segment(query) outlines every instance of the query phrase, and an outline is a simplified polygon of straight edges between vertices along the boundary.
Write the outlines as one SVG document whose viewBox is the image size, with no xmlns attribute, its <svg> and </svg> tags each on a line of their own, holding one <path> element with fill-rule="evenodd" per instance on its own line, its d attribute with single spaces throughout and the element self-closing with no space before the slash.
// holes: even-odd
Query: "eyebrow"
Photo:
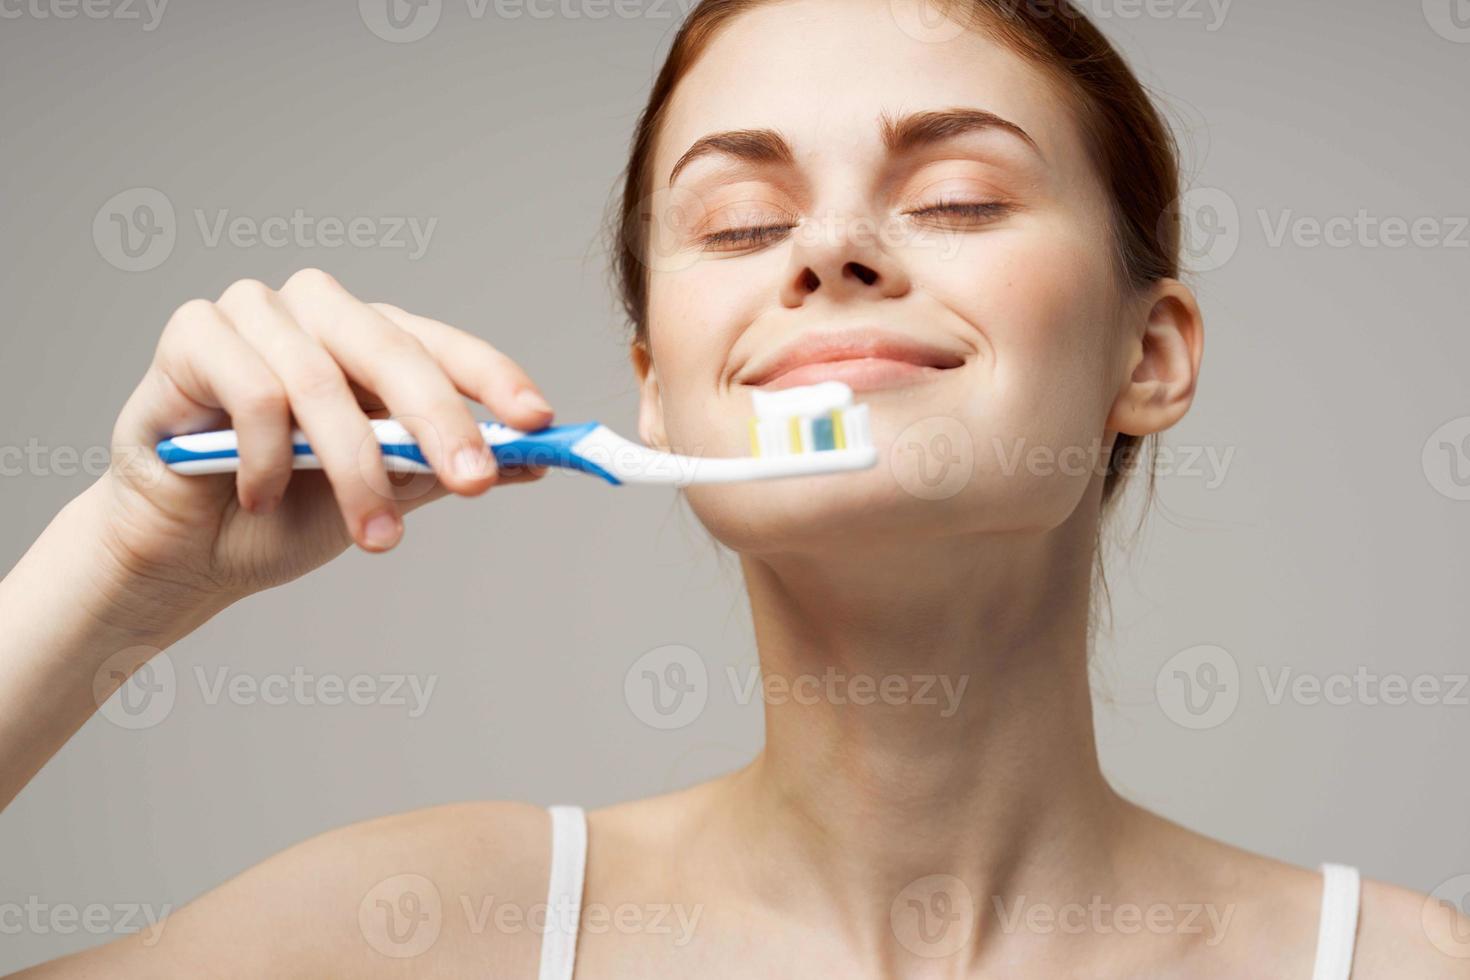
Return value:
<svg viewBox="0 0 1470 980">
<path fill-rule="evenodd" d="M 879 116 L 880 136 L 889 155 L 899 155 L 963 135 L 988 130 L 999 130 L 1016 136 L 1044 159 L 1036 141 L 1018 125 L 991 112 L 974 108 L 953 108 L 918 112 L 897 118 L 885 112 Z M 718 132 L 704 136 L 691 145 L 673 166 L 668 182 L 670 187 L 682 169 L 699 158 L 712 155 L 724 155 L 752 163 L 792 165 L 796 159 L 789 143 L 778 131 L 770 129 L 749 129 Z"/>
</svg>

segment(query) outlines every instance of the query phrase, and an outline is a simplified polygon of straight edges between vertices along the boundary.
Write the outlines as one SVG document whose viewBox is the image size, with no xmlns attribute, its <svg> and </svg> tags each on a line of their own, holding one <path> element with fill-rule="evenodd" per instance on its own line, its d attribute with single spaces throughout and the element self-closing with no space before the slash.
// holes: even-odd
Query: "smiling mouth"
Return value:
<svg viewBox="0 0 1470 980">
<path fill-rule="evenodd" d="M 759 385 L 762 389 L 776 390 L 834 380 L 846 383 L 855 391 L 867 391 L 902 386 L 926 380 L 952 368 L 925 365 L 884 357 L 853 357 L 807 363 L 776 374 Z"/>
<path fill-rule="evenodd" d="M 964 364 L 967 360 L 962 355 L 920 342 L 906 335 L 870 329 L 829 332 L 808 336 L 778 352 L 773 358 L 756 366 L 742 381 L 746 385 L 774 390 L 835 380 L 847 384 L 855 391 L 867 391 L 904 386 L 924 382 Z"/>
</svg>

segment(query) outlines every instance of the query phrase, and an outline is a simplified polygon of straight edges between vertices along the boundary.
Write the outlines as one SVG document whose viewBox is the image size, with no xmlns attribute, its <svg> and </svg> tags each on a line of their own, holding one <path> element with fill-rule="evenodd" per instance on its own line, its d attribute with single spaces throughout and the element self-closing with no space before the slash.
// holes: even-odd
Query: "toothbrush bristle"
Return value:
<svg viewBox="0 0 1470 980">
<path fill-rule="evenodd" d="M 757 415 L 750 423 L 752 454 L 758 458 L 867 447 L 871 445 L 867 406 L 853 404 L 851 388 L 839 382 L 824 382 L 819 384 L 773 392 L 753 392 Z"/>
</svg>

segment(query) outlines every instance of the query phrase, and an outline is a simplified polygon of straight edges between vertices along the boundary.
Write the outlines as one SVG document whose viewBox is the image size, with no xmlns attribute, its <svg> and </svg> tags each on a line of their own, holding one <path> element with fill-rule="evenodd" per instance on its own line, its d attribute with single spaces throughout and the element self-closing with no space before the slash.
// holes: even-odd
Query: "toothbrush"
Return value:
<svg viewBox="0 0 1470 980">
<path fill-rule="evenodd" d="M 859 470 L 875 466 L 878 456 L 871 439 L 867 405 L 853 403 L 852 389 L 842 382 L 832 381 L 770 392 L 752 390 L 755 416 L 750 422 L 751 457 L 707 458 L 664 453 L 628 440 L 598 422 L 553 426 L 529 433 L 493 421 L 479 424 L 497 464 L 555 466 L 588 472 L 616 485 L 627 483 L 673 485 L 736 482 Z M 170 437 L 157 445 L 158 456 L 172 471 L 187 475 L 234 472 L 239 466 L 238 443 L 234 429 Z M 401 424 L 392 420 L 371 420 L 387 470 L 402 472 L 432 472 L 415 440 Z M 294 470 L 322 468 L 300 429 L 293 430 Z"/>
</svg>

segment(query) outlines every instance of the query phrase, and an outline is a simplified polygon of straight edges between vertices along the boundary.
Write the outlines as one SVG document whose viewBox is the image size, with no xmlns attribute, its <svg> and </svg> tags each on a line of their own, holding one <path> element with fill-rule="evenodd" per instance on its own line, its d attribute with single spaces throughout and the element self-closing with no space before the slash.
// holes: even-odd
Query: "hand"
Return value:
<svg viewBox="0 0 1470 980">
<path fill-rule="evenodd" d="M 500 473 L 464 397 L 476 399 L 509 426 L 533 430 L 549 424 L 553 412 L 523 369 L 488 343 L 453 327 L 382 304 L 362 302 L 323 271 L 307 270 L 294 274 L 277 292 L 254 280 L 236 281 L 214 302 L 195 300 L 176 310 L 163 332 L 152 364 L 120 414 L 112 436 L 113 465 L 95 486 L 107 546 L 125 594 L 170 606 L 222 608 L 245 595 L 291 580 L 329 561 L 354 542 L 367 551 L 388 551 L 401 538 L 403 514 L 451 492 L 472 497 L 497 484 L 537 479 L 545 468 Z M 234 474 L 183 476 L 165 468 L 152 448 L 163 437 L 233 427 L 239 437 L 240 469 Z M 387 475 L 368 419 L 390 415 L 402 422 L 423 449 L 435 476 Z M 301 427 L 324 469 L 292 471 L 292 424 Z"/>
</svg>

